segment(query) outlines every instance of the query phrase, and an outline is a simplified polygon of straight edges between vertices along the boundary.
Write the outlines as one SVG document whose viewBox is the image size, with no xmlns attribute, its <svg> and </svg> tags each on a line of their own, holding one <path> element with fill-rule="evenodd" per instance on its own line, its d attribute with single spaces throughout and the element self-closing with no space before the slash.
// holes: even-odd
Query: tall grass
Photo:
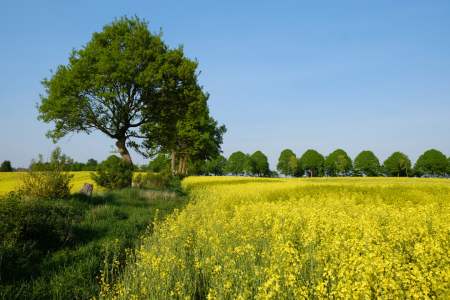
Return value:
<svg viewBox="0 0 450 300">
<path fill-rule="evenodd" d="M 185 206 L 189 200 L 181 191 L 180 183 L 175 181 L 167 191 L 150 188 L 132 188 L 116 191 L 107 191 L 95 192 L 90 198 L 76 193 L 66 200 L 36 201 L 22 200 L 17 196 L 4 196 L 0 198 L 0 299 L 90 299 L 100 292 L 101 270 L 115 263 L 124 264 L 127 249 L 134 249 L 135 243 L 148 229 L 157 214 L 162 218 Z"/>
<path fill-rule="evenodd" d="M 103 278 L 101 299 L 331 299 L 448 299 L 450 295 L 450 196 L 450 182 L 446 180 L 380 178 L 287 179 L 203 178 L 191 177 L 183 181 L 183 185 L 194 198 L 184 211 L 177 211 L 164 222 L 155 222 L 154 234 L 143 237 L 139 250 L 129 256 L 129 262 L 117 283 Z"/>
</svg>

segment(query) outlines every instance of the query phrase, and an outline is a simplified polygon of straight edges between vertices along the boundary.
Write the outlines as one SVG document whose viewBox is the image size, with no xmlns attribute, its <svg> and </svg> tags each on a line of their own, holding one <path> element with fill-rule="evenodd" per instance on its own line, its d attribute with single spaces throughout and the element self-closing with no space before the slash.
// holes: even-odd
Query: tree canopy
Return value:
<svg viewBox="0 0 450 300">
<path fill-rule="evenodd" d="M 440 176 L 444 176 L 446 174 L 450 173 L 450 164 L 445 155 L 441 152 L 434 149 L 432 149 L 427 151 L 419 157 L 414 167 L 414 171 L 415 175 L 420 176 L 429 175 L 433 179 L 436 175 Z"/>
<path fill-rule="evenodd" d="M 290 158 L 294 155 L 295 157 L 295 154 L 290 149 L 286 149 L 282 151 L 279 158 L 277 166 L 277 169 L 280 173 L 285 175 L 286 178 L 288 176 L 286 175 L 292 174 L 293 171 L 290 165 L 289 166 L 290 160 Z"/>
<path fill-rule="evenodd" d="M 244 172 L 245 155 L 242 151 L 239 151 L 232 153 L 228 160 L 226 164 L 225 173 L 230 173 L 236 176 L 238 175 L 242 175 Z"/>
<path fill-rule="evenodd" d="M 308 176 L 312 177 L 316 176 L 320 176 L 321 173 L 323 177 L 324 158 L 322 155 L 315 150 L 310 149 L 305 152 L 299 160 L 299 164 L 301 165 L 303 169 L 307 171 Z"/>
<path fill-rule="evenodd" d="M 344 176 L 348 176 L 352 169 L 352 160 L 343 149 L 338 149 L 333 152 L 325 159 L 324 164 L 324 169 L 325 173 L 329 176 L 337 176 L 341 175 Z"/>
<path fill-rule="evenodd" d="M 11 162 L 8 160 L 4 160 L 6 161 L 3 161 L 0 167 L 0 172 L 10 172 L 14 171 L 12 169 Z"/>
<path fill-rule="evenodd" d="M 225 175 L 225 170 L 227 162 L 227 160 L 224 156 L 220 155 L 216 157 L 206 161 L 206 165 L 205 170 L 206 168 L 206 173 L 210 174 L 214 174 L 214 176 L 218 176 L 217 175 L 221 176 Z"/>
<path fill-rule="evenodd" d="M 256 151 L 251 155 L 251 159 L 253 162 L 252 167 L 253 165 L 253 173 L 258 175 L 258 177 L 264 176 L 268 176 L 269 174 L 269 165 L 267 156 L 265 155 L 260 151 Z"/>
<path fill-rule="evenodd" d="M 147 27 L 148 23 L 137 18 L 124 17 L 104 26 L 102 32 L 94 33 L 91 40 L 80 50 L 73 50 L 66 65 L 60 65 L 50 79 L 45 78 L 41 83 L 45 87 L 46 95 L 41 95 L 41 103 L 36 105 L 39 112 L 38 119 L 47 123 L 54 122 L 56 127 L 47 133 L 47 138 L 52 138 L 55 143 L 68 134 L 82 132 L 89 133 L 98 130 L 115 140 L 118 151 L 126 161 L 133 163 L 126 146 L 133 140 L 133 146 L 139 145 L 133 138 L 152 138 L 151 134 L 140 134 L 140 129 L 143 124 L 160 124 L 172 122 L 170 117 L 182 111 L 200 109 L 205 107 L 207 99 L 197 81 L 196 70 L 198 63 L 185 57 L 181 46 L 171 50 L 161 39 L 161 35 L 152 34 Z"/>
<path fill-rule="evenodd" d="M 379 176 L 380 168 L 380 164 L 378 159 L 374 154 L 372 151 L 362 151 L 362 152 L 358 154 L 354 161 L 354 170 L 357 176 L 358 175 L 363 175 L 371 177 Z"/>
<path fill-rule="evenodd" d="M 398 152 L 395 152 L 389 157 L 384 161 L 382 168 L 386 176 L 393 176 L 402 177 L 412 175 L 411 162 L 408 157 L 408 156 L 401 152 L 396 151 Z"/>
</svg>

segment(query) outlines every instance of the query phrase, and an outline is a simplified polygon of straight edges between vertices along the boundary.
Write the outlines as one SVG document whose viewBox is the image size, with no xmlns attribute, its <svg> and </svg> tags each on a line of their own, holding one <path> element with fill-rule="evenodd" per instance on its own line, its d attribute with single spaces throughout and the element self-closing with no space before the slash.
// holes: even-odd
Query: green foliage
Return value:
<svg viewBox="0 0 450 300">
<path fill-rule="evenodd" d="M 1 165 L 0 168 L 0 172 L 10 172 L 14 171 L 12 169 L 11 162 L 9 160 L 5 160 Z"/>
<path fill-rule="evenodd" d="M 349 176 L 352 169 L 352 161 L 345 151 L 341 149 L 337 149 L 326 158 L 324 162 L 324 170 L 327 175 L 333 177 L 341 175 L 345 176 Z"/>
<path fill-rule="evenodd" d="M 277 171 L 273 170 L 271 172 L 270 170 L 269 177 L 272 178 L 279 178 L 279 175 Z"/>
<path fill-rule="evenodd" d="M 374 154 L 372 151 L 363 151 L 357 155 L 354 161 L 354 169 L 355 175 L 360 176 L 364 175 L 369 177 L 373 177 L 380 176 L 380 164 L 378 159 Z"/>
<path fill-rule="evenodd" d="M 116 265 L 118 261 L 121 267 L 125 265 L 126 251 L 132 250 L 149 228 L 150 234 L 157 210 L 159 218 L 164 218 L 176 209 L 181 210 L 190 200 L 181 191 L 180 182 L 173 181 L 168 189 L 163 191 L 150 188 L 126 189 L 95 193 L 90 198 L 80 194 L 73 194 L 69 200 L 43 201 L 26 201 L 17 194 L 0 197 L 0 299 L 92 299 L 100 294 L 100 282 L 101 270 L 107 272 L 109 266 Z M 172 198 L 176 201 L 166 201 Z"/>
<path fill-rule="evenodd" d="M 299 160 L 299 163 L 306 172 L 306 176 L 312 177 L 323 176 L 324 161 L 324 157 L 321 154 L 314 150 L 310 149 L 305 152 Z"/>
<path fill-rule="evenodd" d="M 198 176 L 205 175 L 206 166 L 206 162 L 203 160 L 194 160 L 190 159 L 187 163 L 188 174 L 190 175 L 194 175 Z M 169 166 L 166 168 L 170 168 L 170 163 Z"/>
<path fill-rule="evenodd" d="M 88 160 L 86 164 L 86 166 L 91 167 L 96 167 L 98 165 L 98 161 L 92 158 Z"/>
<path fill-rule="evenodd" d="M 52 171 L 58 169 L 64 171 L 70 171 L 74 163 L 73 159 L 66 155 L 61 153 L 61 147 L 57 147 L 50 153 L 50 162 L 44 162 L 43 155 L 41 154 L 38 155 L 38 162 L 34 159 L 31 160 L 31 171 Z"/>
<path fill-rule="evenodd" d="M 264 176 L 268 176 L 270 171 L 269 169 L 269 165 L 267 156 L 265 155 L 260 151 L 257 151 L 251 155 L 251 159 L 253 162 L 253 169 L 254 167 L 253 173 L 258 175 L 259 177 Z"/>
<path fill-rule="evenodd" d="M 289 166 L 292 170 L 292 177 L 295 177 L 295 170 L 297 169 L 298 165 L 298 161 L 295 155 L 293 155 L 290 157 Z"/>
<path fill-rule="evenodd" d="M 132 182 L 133 172 L 131 168 L 129 163 L 123 159 L 118 157 L 114 155 L 111 155 L 104 161 L 97 166 L 97 174 L 91 172 L 91 178 L 100 186 L 105 187 L 111 189 L 118 189 L 128 187 L 130 187 Z"/>
<path fill-rule="evenodd" d="M 168 188 L 173 179 L 173 175 L 170 169 L 164 169 L 159 173 L 149 172 L 144 178 L 144 182 L 146 185 L 149 181 L 151 185 L 156 188 Z"/>
<path fill-rule="evenodd" d="M 147 140 L 155 137 L 139 134 L 140 127 L 145 125 L 172 123 L 171 114 L 184 111 L 194 106 L 201 107 L 205 106 L 205 99 L 201 88 L 197 83 L 197 62 L 187 59 L 184 55 L 182 46 L 171 50 L 161 39 L 162 34 L 153 35 L 148 28 L 148 23 L 136 17 L 130 19 L 125 16 L 104 26 L 103 31 L 94 33 L 91 40 L 79 50 L 73 50 L 70 56 L 68 65 L 60 65 L 50 79 L 45 78 L 41 83 L 45 87 L 46 95 L 41 95 L 41 103 L 36 106 L 39 112 L 38 119 L 47 123 L 55 121 L 55 128 L 46 134 L 56 142 L 68 134 L 82 132 L 90 133 L 96 129 L 116 140 L 121 156 L 131 162 L 131 159 L 125 145 L 127 141 L 129 145 L 139 147 L 137 143 L 128 140 L 132 137 Z"/>
<path fill-rule="evenodd" d="M 286 149 L 282 151 L 279 158 L 277 166 L 277 169 L 280 173 L 285 175 L 286 178 L 288 174 L 292 174 L 293 171 L 289 164 L 290 160 L 290 158 L 294 155 L 295 157 L 295 155 L 290 149 Z"/>
<path fill-rule="evenodd" d="M 156 157 L 156 158 L 149 162 L 149 166 L 148 164 L 149 170 L 151 172 L 160 172 L 164 169 L 168 167 L 169 164 L 170 166 L 170 162 L 166 155 L 159 153 Z"/>
<path fill-rule="evenodd" d="M 245 161 L 243 166 L 243 170 L 244 170 L 246 176 L 254 176 L 255 172 L 255 161 L 253 160 L 251 155 L 247 153 L 246 155 L 245 153 Z"/>
<path fill-rule="evenodd" d="M 419 158 L 414 166 L 414 172 L 416 176 L 420 176 L 429 175 L 432 179 L 436 176 L 443 176 L 446 174 L 450 173 L 450 164 L 445 155 L 441 152 L 435 149 L 431 149 L 422 154 Z"/>
<path fill-rule="evenodd" d="M 142 174 L 139 173 L 133 180 L 133 182 L 139 183 L 143 184 L 144 182 L 143 183 L 143 178 Z"/>
<path fill-rule="evenodd" d="M 19 189 L 25 198 L 38 200 L 43 199 L 49 200 L 70 198 L 72 185 L 69 184 L 74 175 L 63 171 L 56 166 L 54 170 L 38 171 L 32 171 L 22 175 L 20 181 Z"/>
<path fill-rule="evenodd" d="M 226 173 L 230 173 L 237 176 L 238 174 L 240 175 L 244 174 L 245 155 L 242 151 L 239 151 L 232 153 L 226 164 L 225 171 Z"/>
<path fill-rule="evenodd" d="M 408 156 L 403 153 L 397 151 L 393 153 L 390 157 L 385 160 L 383 164 L 383 171 L 386 176 L 399 177 L 408 177 L 413 174 L 413 170 L 411 168 L 411 162 L 408 157 Z"/>
<path fill-rule="evenodd" d="M 214 174 L 214 176 L 221 176 L 225 175 L 225 170 L 227 162 L 227 160 L 224 156 L 220 155 L 216 157 L 206 161 L 206 167 L 205 165 L 206 173 L 210 174 Z"/>
</svg>

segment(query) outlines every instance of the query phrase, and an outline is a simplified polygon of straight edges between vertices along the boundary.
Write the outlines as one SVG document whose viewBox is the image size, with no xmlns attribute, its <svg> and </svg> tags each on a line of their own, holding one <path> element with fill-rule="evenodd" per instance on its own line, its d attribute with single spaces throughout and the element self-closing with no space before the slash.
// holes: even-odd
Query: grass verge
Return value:
<svg viewBox="0 0 450 300">
<path fill-rule="evenodd" d="M 90 198 L 80 194 L 74 194 L 69 200 L 60 200 L 28 202 L 12 197 L 3 197 L 0 201 L 0 299 L 90 299 L 100 292 L 100 284 L 101 270 L 114 263 L 119 265 L 124 263 L 127 249 L 132 249 L 152 223 L 158 210 L 158 219 L 163 219 L 177 209 L 182 209 L 189 201 L 188 196 L 181 191 L 180 181 L 174 180 L 169 189 L 162 190 L 149 187 L 127 189 L 116 191 L 106 191 L 95 193 Z"/>
</svg>

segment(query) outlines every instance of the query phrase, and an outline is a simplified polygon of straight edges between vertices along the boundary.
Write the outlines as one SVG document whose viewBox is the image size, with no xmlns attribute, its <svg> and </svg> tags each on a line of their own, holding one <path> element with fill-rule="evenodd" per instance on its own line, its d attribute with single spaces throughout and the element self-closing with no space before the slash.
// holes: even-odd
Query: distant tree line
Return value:
<svg viewBox="0 0 450 300">
<path fill-rule="evenodd" d="M 291 149 L 285 149 L 281 153 L 276 167 L 277 171 L 270 169 L 267 157 L 261 151 L 257 151 L 251 155 L 239 151 L 232 153 L 228 159 L 221 155 L 202 161 L 189 162 L 187 166 L 188 174 L 193 175 L 202 175 L 223 176 L 227 175 L 238 176 L 277 177 L 281 174 L 285 177 L 401 177 L 427 177 L 431 178 L 450 177 L 450 157 L 446 157 L 443 153 L 434 149 L 429 150 L 422 154 L 413 166 L 408 156 L 401 152 L 395 152 L 381 164 L 379 160 L 372 151 L 361 151 L 353 161 L 343 149 L 337 149 L 326 157 L 314 150 L 308 150 L 299 158 Z M 171 156 L 160 154 L 147 165 L 140 166 L 140 171 L 150 171 L 159 172 L 165 168 L 170 168 Z"/>
<path fill-rule="evenodd" d="M 429 150 L 422 154 L 413 167 L 407 155 L 401 152 L 395 152 L 381 164 L 379 160 L 372 151 L 363 151 L 357 155 L 353 162 L 344 150 L 338 149 L 324 157 L 323 155 L 314 150 L 307 150 L 299 159 L 289 148 L 281 152 L 277 166 L 277 170 L 285 176 L 300 177 L 304 176 L 309 177 L 338 177 L 342 176 L 347 177 L 376 177 L 380 176 L 389 177 L 450 177 L 450 157 L 448 158 L 441 152 L 434 149 Z"/>
</svg>

